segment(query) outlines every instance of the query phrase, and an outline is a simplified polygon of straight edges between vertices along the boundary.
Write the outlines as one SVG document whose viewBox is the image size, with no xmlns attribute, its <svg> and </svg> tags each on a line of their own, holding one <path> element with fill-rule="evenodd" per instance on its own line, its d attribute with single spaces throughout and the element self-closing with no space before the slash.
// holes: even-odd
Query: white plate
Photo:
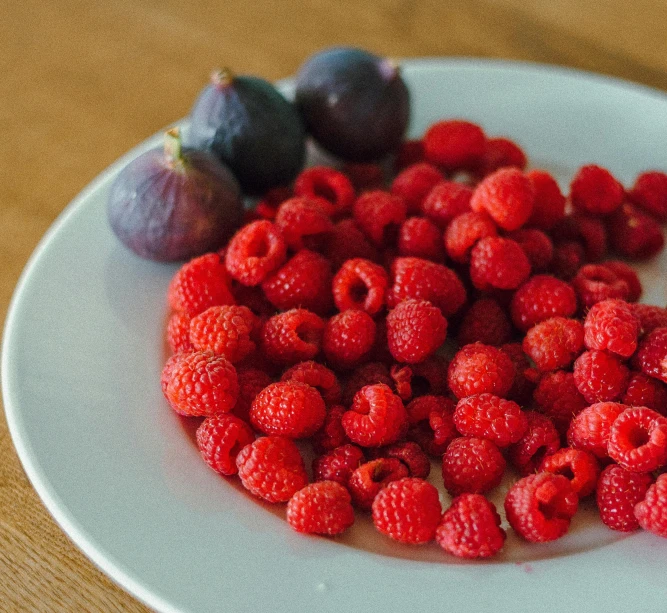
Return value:
<svg viewBox="0 0 667 613">
<path fill-rule="evenodd" d="M 378 535 L 363 519 L 340 541 L 296 535 L 282 519 L 284 508 L 260 504 L 205 466 L 192 443 L 186 424 L 167 408 L 158 384 L 164 356 L 162 342 L 166 309 L 165 290 L 175 267 L 143 261 L 120 246 L 106 225 L 105 200 L 109 184 L 120 168 L 138 153 L 160 142 L 158 134 L 103 173 L 69 205 L 37 247 L 18 284 L 6 323 L 2 359 L 4 402 L 11 433 L 25 470 L 50 512 L 74 541 L 104 571 L 139 598 L 160 611 L 384 611 L 534 611 L 540 602 L 548 611 L 630 611 L 641 601 L 641 611 L 664 611 L 667 600 L 667 542 L 644 532 L 624 537 L 603 527 L 588 507 L 576 518 L 570 535 L 552 545 L 524 545 L 511 535 L 502 557 L 488 563 L 464 563 L 447 556 L 435 545 L 418 548 L 397 545 Z M 420 134 L 429 123 L 443 117 L 463 117 L 481 123 L 489 135 L 510 135 L 526 148 L 533 165 L 553 170 L 565 186 L 578 165 L 594 161 L 607 167 L 627 185 L 641 169 L 664 168 L 667 158 L 667 97 L 647 88 L 579 72 L 529 64 L 458 60 L 405 61 L 404 73 L 413 95 L 412 134 Z M 665 305 L 665 296 L 660 274 L 667 264 L 663 259 L 643 268 L 647 301 Z"/>
</svg>

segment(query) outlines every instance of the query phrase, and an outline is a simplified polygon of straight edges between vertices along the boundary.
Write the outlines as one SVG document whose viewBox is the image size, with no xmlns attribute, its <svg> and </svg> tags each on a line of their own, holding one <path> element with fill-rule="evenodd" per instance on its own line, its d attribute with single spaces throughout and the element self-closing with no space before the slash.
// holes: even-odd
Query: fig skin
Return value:
<svg viewBox="0 0 667 613">
<path fill-rule="evenodd" d="M 107 216 L 113 232 L 128 248 L 143 258 L 165 262 L 183 261 L 219 249 L 238 228 L 242 220 L 243 209 L 240 188 L 232 173 L 210 153 L 180 147 L 180 135 L 173 129 L 165 135 L 165 147 L 152 149 L 131 161 L 119 174 L 112 184 L 107 205 Z"/>
<path fill-rule="evenodd" d="M 269 82 L 255 76 L 235 76 L 228 70 L 214 72 L 209 85 L 201 91 L 191 111 L 188 144 L 195 148 L 212 151 L 222 162 L 228 165 L 247 194 L 258 195 L 274 187 L 288 185 L 302 169 L 305 161 L 305 126 L 295 107 Z"/>
<path fill-rule="evenodd" d="M 311 57 L 299 70 L 296 80 L 296 106 L 303 117 L 308 130 L 319 144 L 331 153 L 348 161 L 361 163 L 377 161 L 387 154 L 397 149 L 404 137 L 409 122 L 410 104 L 409 93 L 396 65 L 391 61 L 356 48 L 339 47 L 325 50 Z"/>
</svg>

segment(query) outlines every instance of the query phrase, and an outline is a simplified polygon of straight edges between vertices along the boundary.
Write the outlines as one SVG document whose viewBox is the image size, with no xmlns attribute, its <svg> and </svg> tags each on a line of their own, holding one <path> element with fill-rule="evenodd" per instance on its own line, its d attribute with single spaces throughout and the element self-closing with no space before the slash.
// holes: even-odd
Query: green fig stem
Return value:
<svg viewBox="0 0 667 613">
<path fill-rule="evenodd" d="M 166 131 L 164 139 L 164 150 L 165 156 L 169 162 L 173 164 L 182 161 L 182 145 L 180 129 L 176 127 Z"/>
<path fill-rule="evenodd" d="M 234 73 L 229 68 L 225 67 L 223 68 L 214 70 L 211 76 L 211 81 L 215 86 L 220 88 L 229 86 L 233 81 L 235 77 Z"/>
</svg>

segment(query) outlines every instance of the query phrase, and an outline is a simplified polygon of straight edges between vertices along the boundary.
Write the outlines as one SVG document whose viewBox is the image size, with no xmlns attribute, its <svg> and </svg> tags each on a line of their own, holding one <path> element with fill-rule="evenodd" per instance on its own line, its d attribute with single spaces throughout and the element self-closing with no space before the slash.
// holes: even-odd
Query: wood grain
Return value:
<svg viewBox="0 0 667 613">
<path fill-rule="evenodd" d="M 181 0 L 61 0 L 57 2 L 28 0 L 4 4 L 0 28 L 0 115 L 3 140 L 0 157 L 0 316 L 4 320 L 11 294 L 27 258 L 46 229 L 72 197 L 115 158 L 163 126 L 185 115 L 212 67 L 228 64 L 241 73 L 255 73 L 272 80 L 290 75 L 311 52 L 332 44 L 352 44 L 395 57 L 457 55 L 510 58 L 566 65 L 618 76 L 667 90 L 667 4 L 658 0 L 636 0 L 631 7 L 620 0 L 451 0 L 376 0 L 368 3 L 354 0 L 212 1 L 186 3 Z M 111 582 L 76 549 L 44 509 L 19 464 L 4 421 L 0 419 L 0 611 L 147 611 L 146 607 Z"/>
</svg>

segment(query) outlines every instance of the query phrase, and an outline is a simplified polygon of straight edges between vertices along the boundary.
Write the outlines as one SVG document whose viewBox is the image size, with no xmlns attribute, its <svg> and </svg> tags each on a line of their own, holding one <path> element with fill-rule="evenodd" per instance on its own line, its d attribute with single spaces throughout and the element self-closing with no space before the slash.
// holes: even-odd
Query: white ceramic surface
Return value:
<svg viewBox="0 0 667 613">
<path fill-rule="evenodd" d="M 525 545 L 510 534 L 503 556 L 486 563 L 464 563 L 446 555 L 435 545 L 418 548 L 397 545 L 375 533 L 368 521 L 360 520 L 341 541 L 295 535 L 282 518 L 285 509 L 255 502 L 237 485 L 213 474 L 200 459 L 192 441 L 192 427 L 171 412 L 160 394 L 159 376 L 164 358 L 162 342 L 166 311 L 165 289 L 175 268 L 142 260 L 122 248 L 106 225 L 105 200 L 110 182 L 121 167 L 140 152 L 160 142 L 157 134 L 104 172 L 70 204 L 43 239 L 30 260 L 17 287 L 6 323 L 2 355 L 3 399 L 12 437 L 29 478 L 59 524 L 91 559 L 122 586 L 159 611 L 393 612 L 492 611 L 636 611 L 664 611 L 667 606 L 667 542 L 649 534 L 618 535 L 602 527 L 588 504 L 576 518 L 570 535 L 551 545 Z M 418 135 L 435 119 L 460 116 L 480 123 L 490 135 L 510 135 L 525 148 L 533 166 L 552 170 L 565 187 L 578 166 L 592 161 L 607 167 L 627 184 L 642 170 L 667 166 L 667 97 L 646 88 L 585 73 L 530 64 L 461 60 L 417 60 L 404 63 L 404 74 L 413 95 L 412 135 Z M 641 267 L 648 302 L 665 305 L 664 257 Z M 501 503 L 506 484 L 492 499 Z"/>
</svg>

